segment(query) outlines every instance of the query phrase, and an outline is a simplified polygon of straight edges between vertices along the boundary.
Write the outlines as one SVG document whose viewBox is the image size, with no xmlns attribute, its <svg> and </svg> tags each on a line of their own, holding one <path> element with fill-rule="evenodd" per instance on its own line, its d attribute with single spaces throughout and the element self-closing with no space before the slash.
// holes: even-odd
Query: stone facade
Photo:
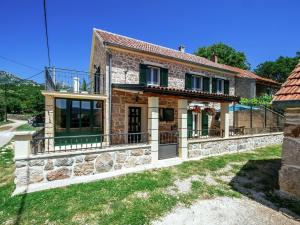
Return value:
<svg viewBox="0 0 300 225">
<path fill-rule="evenodd" d="M 280 190 L 294 196 L 300 197 L 300 108 L 296 108 L 292 109 L 285 109 L 285 120 L 284 135 L 282 155 L 282 165 L 279 174 L 279 180 Z"/>
<path fill-rule="evenodd" d="M 194 158 L 221 154 L 241 151 L 244 150 L 252 150 L 256 148 L 263 147 L 269 145 L 278 144 L 282 143 L 283 137 L 282 133 L 278 133 L 274 134 L 258 135 L 236 137 L 220 139 L 212 140 L 213 139 L 207 140 L 190 140 L 188 146 L 188 158 Z"/>
<path fill-rule="evenodd" d="M 235 92 L 235 80 L 233 75 L 219 72 L 213 72 L 208 70 L 200 69 L 199 66 L 189 66 L 185 64 L 179 62 L 173 62 L 155 57 L 124 52 L 113 50 L 111 50 L 112 58 L 112 83 L 131 84 L 139 84 L 139 69 L 140 64 L 146 63 L 147 64 L 152 63 L 161 65 L 168 68 L 168 87 L 174 88 L 185 89 L 185 74 L 194 72 L 205 75 L 211 77 L 221 77 L 225 79 L 229 79 L 230 83 L 229 94 L 234 96 Z"/>
<path fill-rule="evenodd" d="M 151 164 L 151 151 L 149 145 L 144 145 L 140 147 L 124 147 L 123 149 L 106 152 L 102 149 L 98 151 L 88 152 L 82 152 L 78 154 L 59 155 L 59 153 L 55 155 L 43 155 L 25 159 L 16 159 L 15 182 L 17 188 L 31 184 L 38 183 L 74 178 L 74 177 L 90 175 L 120 170 L 124 168 L 132 168 L 141 165 Z"/>
<path fill-rule="evenodd" d="M 236 78 L 236 95 L 241 97 L 248 98 L 252 98 L 256 97 L 256 83 L 255 79 L 243 78 Z"/>
</svg>

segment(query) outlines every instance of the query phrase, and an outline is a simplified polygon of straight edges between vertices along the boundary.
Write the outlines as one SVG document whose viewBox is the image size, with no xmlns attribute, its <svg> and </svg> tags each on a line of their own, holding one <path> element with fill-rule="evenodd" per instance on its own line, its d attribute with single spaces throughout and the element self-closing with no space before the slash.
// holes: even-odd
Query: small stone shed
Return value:
<svg viewBox="0 0 300 225">
<path fill-rule="evenodd" d="M 281 168 L 279 174 L 279 180 L 280 190 L 293 196 L 300 198 L 300 60 L 298 64 L 281 88 L 276 94 L 273 100 L 274 107 L 280 108 L 285 110 L 285 116 L 284 135 L 282 155 L 282 163 Z"/>
</svg>

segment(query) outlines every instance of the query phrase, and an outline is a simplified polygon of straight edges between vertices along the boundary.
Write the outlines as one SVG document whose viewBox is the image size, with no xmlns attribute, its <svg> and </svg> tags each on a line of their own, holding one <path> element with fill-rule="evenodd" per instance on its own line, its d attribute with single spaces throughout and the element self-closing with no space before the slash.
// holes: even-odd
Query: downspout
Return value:
<svg viewBox="0 0 300 225">
<path fill-rule="evenodd" d="M 110 54 L 108 55 L 109 59 L 109 86 L 108 84 L 109 88 L 109 119 L 110 117 L 109 122 L 109 123 L 110 143 L 112 139 L 111 135 L 112 133 L 112 114 L 111 116 L 112 110 L 112 55 Z"/>
</svg>

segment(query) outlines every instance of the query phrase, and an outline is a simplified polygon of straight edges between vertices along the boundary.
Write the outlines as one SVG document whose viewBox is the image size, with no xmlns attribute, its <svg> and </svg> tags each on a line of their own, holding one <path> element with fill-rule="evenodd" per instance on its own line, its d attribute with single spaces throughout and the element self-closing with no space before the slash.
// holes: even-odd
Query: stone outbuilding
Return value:
<svg viewBox="0 0 300 225">
<path fill-rule="evenodd" d="M 273 104 L 274 106 L 285 110 L 285 115 L 284 136 L 282 154 L 282 163 L 281 168 L 279 174 L 279 180 L 280 190 L 293 196 L 300 197 L 300 62 L 299 62 L 279 91 L 276 94 L 273 100 Z"/>
</svg>

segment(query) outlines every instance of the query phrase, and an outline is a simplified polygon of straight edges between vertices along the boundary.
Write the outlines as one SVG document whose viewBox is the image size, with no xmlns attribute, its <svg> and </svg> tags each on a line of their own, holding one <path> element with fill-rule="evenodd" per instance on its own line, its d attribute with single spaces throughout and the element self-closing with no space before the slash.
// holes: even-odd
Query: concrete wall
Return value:
<svg viewBox="0 0 300 225">
<path fill-rule="evenodd" d="M 258 135 L 234 137 L 221 139 L 209 140 L 189 140 L 188 149 L 188 158 L 194 158 L 206 156 L 222 154 L 227 153 L 236 152 L 244 150 L 252 150 L 256 148 L 263 147 L 268 146 L 266 145 L 280 144 L 282 143 L 283 137 L 282 133 L 275 133 L 271 134 L 262 134 Z"/>
<path fill-rule="evenodd" d="M 284 138 L 283 142 L 282 159 L 282 164 L 281 169 L 279 173 L 279 180 L 280 190 L 293 196 L 300 198 L 300 108 L 293 109 L 286 109 L 285 114 Z"/>
</svg>

